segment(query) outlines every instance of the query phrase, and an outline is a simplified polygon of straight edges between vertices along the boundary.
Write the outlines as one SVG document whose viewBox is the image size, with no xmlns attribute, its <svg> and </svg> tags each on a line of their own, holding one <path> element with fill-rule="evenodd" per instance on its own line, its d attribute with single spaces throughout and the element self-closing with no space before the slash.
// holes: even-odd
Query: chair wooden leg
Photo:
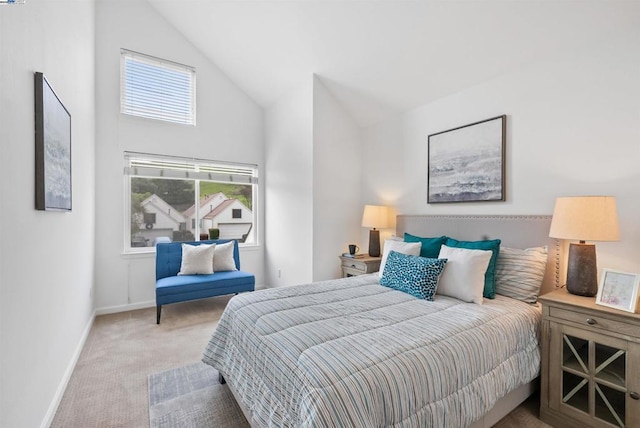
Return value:
<svg viewBox="0 0 640 428">
<path fill-rule="evenodd" d="M 162 307 L 161 305 L 157 305 L 157 324 L 160 324 L 161 312 L 161 307 Z"/>
</svg>

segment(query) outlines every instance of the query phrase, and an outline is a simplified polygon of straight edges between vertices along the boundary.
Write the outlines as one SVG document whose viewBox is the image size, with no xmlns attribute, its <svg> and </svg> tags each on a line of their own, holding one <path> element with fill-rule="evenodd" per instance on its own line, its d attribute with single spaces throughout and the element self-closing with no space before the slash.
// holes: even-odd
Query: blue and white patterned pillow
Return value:
<svg viewBox="0 0 640 428">
<path fill-rule="evenodd" d="M 396 289 L 407 293 L 419 298 L 432 301 L 436 292 L 439 276 L 443 270 L 447 260 L 426 258 L 404 254 L 393 251 L 391 251 L 388 256 L 380 282 L 381 285 Z"/>
</svg>

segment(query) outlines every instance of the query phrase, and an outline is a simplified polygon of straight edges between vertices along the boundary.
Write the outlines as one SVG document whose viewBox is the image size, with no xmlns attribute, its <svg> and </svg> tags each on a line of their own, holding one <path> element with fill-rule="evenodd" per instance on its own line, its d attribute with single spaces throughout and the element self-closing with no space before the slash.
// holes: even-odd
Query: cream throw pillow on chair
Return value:
<svg viewBox="0 0 640 428">
<path fill-rule="evenodd" d="M 212 262 L 216 245 L 214 244 L 206 244 L 196 245 L 182 244 L 182 253 L 181 268 L 177 275 L 213 274 L 213 269 Z"/>
<path fill-rule="evenodd" d="M 214 254 L 213 255 L 213 272 L 229 271 L 233 271 L 237 270 L 235 263 L 234 256 L 234 250 L 235 242 L 231 241 L 226 243 L 216 245 Z"/>
</svg>

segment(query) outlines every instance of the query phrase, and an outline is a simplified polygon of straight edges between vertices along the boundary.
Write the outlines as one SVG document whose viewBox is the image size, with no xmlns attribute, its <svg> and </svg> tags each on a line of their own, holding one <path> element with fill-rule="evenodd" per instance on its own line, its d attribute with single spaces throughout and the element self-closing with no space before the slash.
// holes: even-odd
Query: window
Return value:
<svg viewBox="0 0 640 428">
<path fill-rule="evenodd" d="M 143 212 L 143 222 L 146 224 L 152 224 L 152 225 L 156 223 L 156 213 L 149 213 L 145 212 L 144 214 Z"/>
<path fill-rule="evenodd" d="M 121 112 L 126 114 L 189 125 L 195 125 L 196 112 L 195 107 L 196 80 L 194 68 L 184 65 L 142 54 L 122 49 L 121 54 L 121 95 Z"/>
<path fill-rule="evenodd" d="M 236 239 L 243 244 L 257 244 L 256 210 L 258 177 L 257 166 L 151 155 L 125 152 L 125 191 L 128 196 L 125 251 L 140 251 L 139 247 L 152 247 L 158 242 L 197 241 L 201 234 L 209 234 L 209 229 L 218 229 L 220 239 Z"/>
</svg>

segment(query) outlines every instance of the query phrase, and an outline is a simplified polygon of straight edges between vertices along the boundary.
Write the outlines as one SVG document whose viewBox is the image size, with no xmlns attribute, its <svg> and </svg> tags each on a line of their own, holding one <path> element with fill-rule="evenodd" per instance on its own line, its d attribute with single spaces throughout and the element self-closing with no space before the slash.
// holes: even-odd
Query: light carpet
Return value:
<svg viewBox="0 0 640 428">
<path fill-rule="evenodd" d="M 148 374 L 193 364 L 198 361 L 227 303 L 230 296 L 167 305 L 163 310 L 163 318 L 160 326 L 155 323 L 156 311 L 155 307 L 120 313 L 97 316 L 59 406 L 51 428 L 149 428 Z M 538 419 L 539 395 L 535 394 L 497 424 L 494 428 L 546 428 L 550 427 Z M 228 399 L 220 398 L 214 403 L 236 403 L 228 393 Z M 217 384 L 217 376 L 213 374 L 214 384 Z"/>
<path fill-rule="evenodd" d="M 250 427 L 227 385 L 221 385 L 218 380 L 218 372 L 213 368 L 203 363 L 199 362 L 185 366 L 149 375 L 148 380 L 150 427 L 155 428 L 205 428 L 218 427 L 241 428 Z"/>
</svg>

